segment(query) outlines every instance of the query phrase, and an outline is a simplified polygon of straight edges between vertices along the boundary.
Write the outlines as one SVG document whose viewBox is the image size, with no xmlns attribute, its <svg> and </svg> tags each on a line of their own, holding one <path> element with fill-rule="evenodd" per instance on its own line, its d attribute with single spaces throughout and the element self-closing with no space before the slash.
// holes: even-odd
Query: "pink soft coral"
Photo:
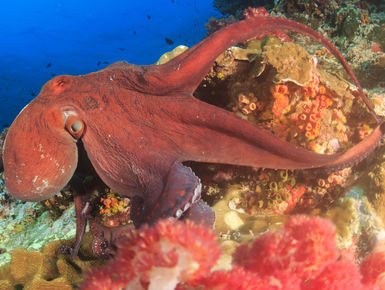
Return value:
<svg viewBox="0 0 385 290">
<path fill-rule="evenodd" d="M 262 290 L 271 290 L 272 288 L 268 279 L 265 279 L 258 277 L 253 273 L 246 271 L 242 268 L 235 268 L 230 271 L 216 271 L 207 276 L 178 285 L 177 290 L 206 289 L 225 290 L 229 289 L 236 290 L 251 290 L 255 289 Z"/>
<path fill-rule="evenodd" d="M 151 227 L 146 226 L 131 234 L 119 244 L 118 254 L 107 266 L 93 271 L 88 276 L 86 282 L 82 285 L 82 289 L 176 289 L 180 290 L 203 289 L 273 290 L 296 289 L 310 290 L 315 289 L 385 289 L 385 253 L 381 248 L 366 257 L 359 267 L 355 264 L 354 257 L 348 258 L 341 254 L 335 243 L 335 230 L 331 222 L 325 219 L 302 216 L 294 216 L 287 222 L 282 230 L 265 234 L 255 239 L 250 245 L 246 244 L 239 246 L 233 256 L 233 270 L 210 272 L 221 251 L 216 243 L 215 235 L 209 230 L 201 226 L 196 226 L 190 222 L 185 223 L 181 222 L 161 221 Z"/>
<path fill-rule="evenodd" d="M 220 254 L 220 249 L 216 242 L 216 238 L 214 234 L 202 226 L 196 226 L 190 222 L 182 223 L 184 222 L 161 221 L 152 227 L 145 226 L 138 231 L 132 233 L 118 245 L 118 254 L 110 264 L 103 268 L 95 271 L 88 275 L 86 282 L 82 285 L 82 289 L 121 289 L 122 286 L 126 289 L 174 289 L 176 285 L 180 282 L 191 280 L 206 275 L 216 262 Z M 106 275 L 109 271 L 110 275 Z"/>
<path fill-rule="evenodd" d="M 321 272 L 326 264 L 335 261 L 338 256 L 338 251 L 335 244 L 335 231 L 333 226 L 326 220 L 319 218 L 309 218 L 305 216 L 295 216 L 286 223 L 284 230 L 266 234 L 258 238 L 250 245 L 240 245 L 234 255 L 234 261 L 237 265 L 241 265 L 247 269 L 263 276 L 280 276 L 282 272 L 288 273 L 302 281 L 314 277 Z"/>
<path fill-rule="evenodd" d="M 385 258 L 384 245 L 381 245 L 365 258 L 360 265 L 360 270 L 363 277 L 362 281 L 366 285 L 374 288 L 375 289 L 385 289 Z"/>
<path fill-rule="evenodd" d="M 317 290 L 321 289 L 336 290 L 353 289 L 355 290 L 364 289 L 360 278 L 360 274 L 357 267 L 352 262 L 348 261 L 337 261 L 327 265 L 319 275 L 313 279 L 308 281 L 304 281 L 302 285 L 301 289 L 306 290 Z"/>
</svg>

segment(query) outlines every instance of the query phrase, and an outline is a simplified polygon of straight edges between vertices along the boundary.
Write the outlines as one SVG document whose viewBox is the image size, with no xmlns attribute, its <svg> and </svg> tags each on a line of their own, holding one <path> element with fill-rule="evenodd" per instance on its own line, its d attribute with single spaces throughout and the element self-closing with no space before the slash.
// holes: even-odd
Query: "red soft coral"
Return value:
<svg viewBox="0 0 385 290">
<path fill-rule="evenodd" d="M 216 271 L 205 277 L 200 278 L 189 282 L 185 284 L 178 285 L 177 290 L 185 290 L 198 289 L 202 290 L 206 289 L 225 290 L 229 289 L 236 290 L 252 290 L 256 289 L 261 290 L 275 290 L 276 288 L 270 285 L 270 282 L 268 278 L 263 279 L 258 277 L 253 273 L 245 271 L 243 268 L 235 268 L 230 271 Z"/>
<path fill-rule="evenodd" d="M 335 244 L 335 232 L 334 227 L 329 221 L 319 218 L 312 218 L 305 216 L 295 216 L 286 223 L 284 230 L 266 234 L 258 238 L 250 245 L 241 245 L 234 254 L 234 262 L 238 265 L 243 265 L 246 269 L 262 275 L 278 277 L 283 273 L 287 273 L 297 278 L 301 281 L 307 279 L 317 276 L 328 263 L 335 261 L 338 256 L 338 251 Z"/>
<path fill-rule="evenodd" d="M 379 248 L 373 253 L 367 256 L 358 268 L 355 263 L 355 259 L 346 259 L 336 247 L 334 226 L 326 219 L 303 216 L 294 216 L 287 222 L 282 230 L 265 234 L 255 239 L 250 245 L 246 244 L 239 246 L 233 256 L 233 270 L 210 272 L 220 254 L 220 250 L 216 243 L 215 235 L 207 228 L 196 226 L 190 222 L 181 222 L 161 221 L 150 227 L 146 226 L 130 234 L 118 244 L 118 254 L 107 266 L 93 271 L 87 277 L 81 289 L 176 289 L 181 290 L 204 289 L 237 289 L 241 290 L 256 289 L 286 290 L 299 289 L 305 290 L 318 289 L 385 289 L 385 252 Z"/>
<path fill-rule="evenodd" d="M 300 289 L 307 290 L 317 290 L 322 289 L 335 290 L 339 290 L 352 289 L 356 290 L 365 289 L 361 283 L 361 277 L 357 267 L 350 261 L 336 261 L 336 262 L 328 264 L 318 276 L 313 279 L 309 281 L 305 281 Z"/>
<path fill-rule="evenodd" d="M 127 262 L 123 261 L 115 261 L 104 267 L 95 269 L 87 275 L 85 282 L 81 285 L 81 289 L 86 290 L 107 290 L 123 289 L 128 283 L 134 279 L 135 275 L 132 269 L 127 267 Z"/>
<path fill-rule="evenodd" d="M 362 281 L 365 285 L 373 287 L 377 287 L 377 289 L 385 289 L 385 252 L 381 249 L 376 249 L 373 253 L 369 254 L 362 262 L 360 265 L 360 270 L 363 277 Z"/>
<path fill-rule="evenodd" d="M 118 246 L 118 253 L 112 262 L 104 268 L 95 271 L 88 275 L 86 282 L 82 285 L 82 289 L 121 289 L 122 285 L 127 289 L 174 289 L 178 283 L 198 278 L 207 274 L 216 262 L 220 254 L 220 249 L 216 242 L 216 238 L 214 234 L 206 228 L 202 226 L 195 226 L 192 222 L 168 221 L 161 221 L 152 227 L 144 226 L 139 231 L 131 233 L 128 238 L 121 241 Z M 99 288 L 92 288 L 99 282 L 100 284 Z M 123 276 L 119 273 L 130 273 Z M 118 273 L 116 277 L 114 273 Z"/>
</svg>

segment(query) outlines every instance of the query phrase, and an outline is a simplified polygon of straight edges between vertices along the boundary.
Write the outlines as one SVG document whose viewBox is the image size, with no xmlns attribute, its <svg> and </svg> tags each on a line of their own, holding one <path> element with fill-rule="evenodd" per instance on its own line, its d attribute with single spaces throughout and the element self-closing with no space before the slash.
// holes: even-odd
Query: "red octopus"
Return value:
<svg viewBox="0 0 385 290">
<path fill-rule="evenodd" d="M 227 26 L 165 64 L 141 66 L 120 62 L 115 63 L 100 71 L 78 76 L 63 75 L 56 77 L 45 84 L 38 96 L 22 110 L 9 129 L 3 149 L 3 157 L 6 187 L 14 197 L 30 201 L 44 200 L 55 194 L 69 182 L 77 169 L 91 168 L 106 185 L 121 195 L 133 197 L 132 218 L 136 226 L 146 223 L 152 223 L 162 218 L 188 218 L 212 224 L 214 219 L 211 209 L 200 199 L 201 185 L 199 178 L 182 161 L 209 162 L 278 169 L 330 168 L 337 169 L 356 163 L 366 157 L 378 144 L 384 129 L 348 64 L 341 54 L 326 38 L 304 25 L 290 20 L 267 16 L 253 17 Z M 193 97 L 193 93 L 212 66 L 217 56 L 230 46 L 275 31 L 296 31 L 317 40 L 339 59 L 357 86 L 361 97 L 378 121 L 378 125 L 367 138 L 345 152 L 331 155 L 317 154 L 281 140 L 265 130 L 225 110 L 200 101 Z M 77 192 L 75 199 L 77 219 L 77 240 L 72 254 L 76 256 L 87 221 L 90 204 L 87 200 L 89 190 L 77 182 L 73 182 Z M 93 221 L 91 226 L 95 234 L 94 250 L 101 256 L 110 254 L 109 248 L 123 228 L 110 232 Z"/>
</svg>

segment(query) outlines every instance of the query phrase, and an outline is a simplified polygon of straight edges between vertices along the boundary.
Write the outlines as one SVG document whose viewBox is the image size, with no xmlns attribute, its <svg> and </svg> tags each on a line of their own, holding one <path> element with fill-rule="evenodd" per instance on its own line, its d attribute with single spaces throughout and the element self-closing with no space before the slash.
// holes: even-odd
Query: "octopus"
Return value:
<svg viewBox="0 0 385 290">
<path fill-rule="evenodd" d="M 91 205 L 87 198 L 92 188 L 78 181 L 81 174 L 92 172 L 100 181 L 119 194 L 132 198 L 131 217 L 136 227 L 146 224 L 151 224 L 160 219 L 190 219 L 212 226 L 215 218 L 211 208 L 201 200 L 201 182 L 191 169 L 182 162 L 189 161 L 204 162 L 277 169 L 301 169 L 322 168 L 335 170 L 356 164 L 368 156 L 378 145 L 385 129 L 383 123 L 375 114 L 357 79 L 346 61 L 336 47 L 325 38 L 305 25 L 290 20 L 273 17 L 257 16 L 230 25 L 214 33 L 193 47 L 163 65 L 134 65 L 123 61 L 112 64 L 102 70 L 85 75 L 76 76 L 64 75 L 55 77 L 44 85 L 39 95 L 22 110 L 11 125 L 5 140 L 2 155 L 6 186 L 11 195 L 22 200 L 33 201 L 48 199 L 69 183 L 75 188 L 75 207 L 77 219 L 76 240 L 70 253 L 76 257 L 88 220 L 94 235 L 94 253 L 102 257 L 112 255 L 112 246 L 124 229 L 106 230 L 88 215 Z M 212 66 L 218 55 L 232 45 L 269 34 L 274 31 L 293 31 L 301 33 L 321 43 L 340 61 L 356 85 L 360 96 L 377 122 L 377 126 L 368 137 L 344 152 L 327 155 L 315 153 L 282 140 L 265 130 L 225 110 L 203 102 L 193 97 L 193 93 Z"/>
</svg>

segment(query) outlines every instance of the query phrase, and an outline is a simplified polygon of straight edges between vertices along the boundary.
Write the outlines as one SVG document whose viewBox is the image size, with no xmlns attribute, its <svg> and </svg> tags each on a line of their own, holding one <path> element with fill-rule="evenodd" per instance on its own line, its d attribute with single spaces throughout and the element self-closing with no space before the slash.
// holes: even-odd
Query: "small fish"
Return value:
<svg viewBox="0 0 385 290">
<path fill-rule="evenodd" d="M 174 41 L 171 39 L 166 37 L 165 39 L 166 43 L 170 45 L 174 44 Z"/>
<path fill-rule="evenodd" d="M 52 67 L 50 66 L 53 64 L 49 63 L 46 65 L 46 68 Z"/>
<path fill-rule="evenodd" d="M 149 21 L 151 19 L 151 15 L 148 14 L 147 17 Z"/>
<path fill-rule="evenodd" d="M 123 47 L 119 48 L 121 51 L 125 51 L 125 48 L 121 48 Z"/>
<path fill-rule="evenodd" d="M 137 35 L 136 34 L 136 31 L 134 30 L 133 29 L 133 34 Z"/>
<path fill-rule="evenodd" d="M 101 61 L 98 61 L 97 64 L 97 66 L 101 65 Z"/>
<path fill-rule="evenodd" d="M 108 61 L 104 61 L 103 64 L 109 64 L 109 62 Z"/>
</svg>

